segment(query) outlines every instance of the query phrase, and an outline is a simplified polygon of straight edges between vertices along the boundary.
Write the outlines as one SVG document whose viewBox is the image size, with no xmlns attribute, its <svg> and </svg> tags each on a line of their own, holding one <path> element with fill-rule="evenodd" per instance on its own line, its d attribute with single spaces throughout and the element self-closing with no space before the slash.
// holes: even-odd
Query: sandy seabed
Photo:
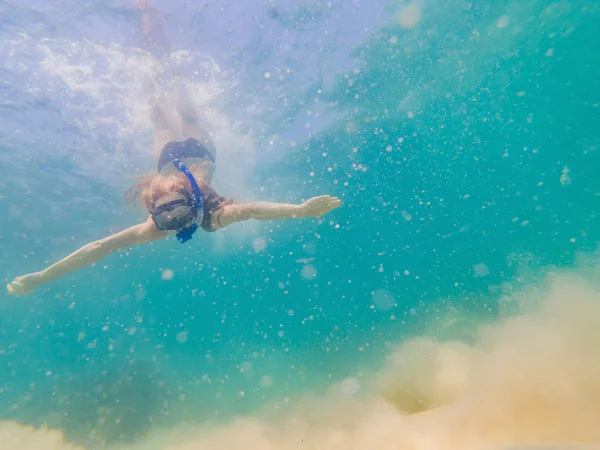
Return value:
<svg viewBox="0 0 600 450">
<path fill-rule="evenodd" d="M 600 448 L 600 290 L 573 274 L 553 275 L 542 290 L 533 290 L 529 300 L 525 290 L 520 297 L 525 306 L 521 312 L 496 323 L 481 326 L 473 343 L 454 341 L 442 342 L 428 338 L 415 339 L 401 344 L 391 353 L 384 369 L 370 381 L 368 389 L 361 387 L 363 394 L 349 395 L 343 383 L 333 386 L 326 396 L 298 400 L 281 414 L 238 418 L 226 426 L 203 429 L 184 428 L 154 433 L 138 444 L 121 448 L 128 450 L 227 450 L 231 449 L 284 450 L 467 450 L 535 448 Z M 11 422 L 2 422 L 0 426 L 0 449 L 43 450 L 73 450 L 82 448 L 64 442 L 61 432 L 44 429 L 37 430 Z"/>
</svg>

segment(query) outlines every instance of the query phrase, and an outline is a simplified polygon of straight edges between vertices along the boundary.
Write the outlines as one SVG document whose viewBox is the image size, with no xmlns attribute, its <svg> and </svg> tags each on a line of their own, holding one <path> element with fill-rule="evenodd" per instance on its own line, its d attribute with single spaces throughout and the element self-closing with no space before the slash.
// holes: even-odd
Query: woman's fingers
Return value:
<svg viewBox="0 0 600 450">
<path fill-rule="evenodd" d="M 317 196 L 312 198 L 311 200 L 316 201 L 320 200 L 329 199 L 331 203 L 332 202 L 337 202 L 341 203 L 341 201 L 339 198 L 331 196 L 332 195 L 323 195 L 321 196 Z"/>
<path fill-rule="evenodd" d="M 339 207 L 341 205 L 341 201 L 339 198 L 335 197 L 331 197 L 329 203 L 329 205 L 335 208 Z"/>
</svg>

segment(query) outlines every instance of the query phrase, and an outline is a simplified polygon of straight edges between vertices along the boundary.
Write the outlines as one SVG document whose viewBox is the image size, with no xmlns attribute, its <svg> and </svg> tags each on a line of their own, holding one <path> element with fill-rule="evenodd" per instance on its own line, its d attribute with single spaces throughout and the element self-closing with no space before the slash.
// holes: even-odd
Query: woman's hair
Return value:
<svg viewBox="0 0 600 450">
<path fill-rule="evenodd" d="M 192 194 L 191 184 L 185 175 L 181 173 L 166 175 L 151 173 L 139 177 L 137 182 L 129 188 L 126 195 L 126 199 L 131 203 L 138 203 L 147 210 L 153 209 L 153 206 L 156 200 L 169 193 L 184 190 Z M 210 187 L 204 183 L 199 183 L 204 208 L 212 213 L 225 203 L 232 203 L 232 200 L 227 200 L 219 195 Z"/>
<path fill-rule="evenodd" d="M 162 175 L 154 173 L 149 173 L 138 177 L 137 181 L 129 188 L 126 194 L 127 201 L 132 204 L 138 203 L 144 208 L 148 210 L 152 209 L 156 200 L 169 193 L 184 190 L 191 193 L 191 187 L 189 181 L 184 175 L 180 173 L 172 175 Z"/>
</svg>

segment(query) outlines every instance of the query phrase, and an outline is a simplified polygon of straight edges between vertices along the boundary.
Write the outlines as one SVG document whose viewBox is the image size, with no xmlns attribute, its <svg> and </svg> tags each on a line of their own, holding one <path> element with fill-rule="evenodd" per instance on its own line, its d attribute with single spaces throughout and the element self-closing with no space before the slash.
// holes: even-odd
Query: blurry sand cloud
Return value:
<svg viewBox="0 0 600 450">
<path fill-rule="evenodd" d="M 526 288 L 523 292 L 536 292 L 523 313 L 515 314 L 496 323 L 482 325 L 475 332 L 476 339 L 469 343 L 423 337 L 402 343 L 393 350 L 380 373 L 369 380 L 349 378 L 334 384 L 326 395 L 302 398 L 276 410 L 272 408 L 253 417 L 238 418 L 226 425 L 189 426 L 152 434 L 136 445 L 116 448 L 131 450 L 211 450 L 246 449 L 269 450 L 321 449 L 441 450 L 499 448 L 520 444 L 600 444 L 600 290 L 572 273 L 553 277 L 537 289 Z M 57 432 L 37 431 L 6 422 L 0 427 L 3 442 L 12 438 L 12 448 L 31 449 L 68 449 Z M 50 448 L 43 443 L 54 442 Z"/>
</svg>

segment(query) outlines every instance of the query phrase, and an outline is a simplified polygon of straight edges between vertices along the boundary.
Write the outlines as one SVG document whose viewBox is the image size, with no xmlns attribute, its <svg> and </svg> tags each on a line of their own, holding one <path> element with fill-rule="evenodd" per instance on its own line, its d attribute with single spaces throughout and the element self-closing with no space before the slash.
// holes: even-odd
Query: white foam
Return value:
<svg viewBox="0 0 600 450">
<path fill-rule="evenodd" d="M 122 186 L 123 178 L 114 177 L 110 181 L 105 176 L 112 168 L 123 175 L 154 169 L 152 142 L 152 127 L 148 105 L 150 81 L 157 76 L 164 81 L 159 88 L 169 95 L 181 84 L 186 86 L 192 103 L 197 107 L 206 126 L 213 131 L 213 137 L 218 150 L 217 162 L 218 168 L 213 181 L 216 185 L 233 193 L 240 192 L 252 195 L 245 182 L 248 173 L 253 170 L 255 161 L 255 140 L 249 131 L 252 127 L 249 111 L 253 111 L 254 105 L 243 105 L 237 100 L 234 110 L 227 110 L 231 99 L 236 98 L 237 81 L 232 73 L 222 70 L 217 63 L 199 52 L 177 51 L 170 56 L 168 67 L 143 50 L 114 44 L 105 46 L 88 40 L 74 41 L 50 38 L 35 40 L 23 35 L 22 39 L 7 43 L 6 65 L 15 72 L 20 71 L 29 76 L 23 78 L 30 96 L 38 98 L 49 98 L 62 112 L 62 119 L 82 132 L 88 144 L 73 151 L 74 162 L 84 168 L 90 176 L 111 182 L 116 178 Z M 39 60 L 27 67 L 10 56 L 16 54 L 30 54 Z M 177 78 L 169 75 L 169 67 L 183 70 L 193 66 L 190 78 Z M 54 135 L 52 139 L 60 144 L 61 150 L 65 150 L 64 136 Z"/>
</svg>

